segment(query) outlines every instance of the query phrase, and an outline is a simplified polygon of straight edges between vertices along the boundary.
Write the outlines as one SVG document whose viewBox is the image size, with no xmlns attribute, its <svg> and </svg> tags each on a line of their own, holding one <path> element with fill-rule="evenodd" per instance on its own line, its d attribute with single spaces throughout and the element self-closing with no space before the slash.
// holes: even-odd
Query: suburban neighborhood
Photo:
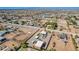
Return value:
<svg viewBox="0 0 79 59">
<path fill-rule="evenodd" d="M 0 10 L 0 51 L 79 51 L 79 11 L 77 10 L 78 11 L 73 10 L 69 11 L 70 10 Z"/>
</svg>

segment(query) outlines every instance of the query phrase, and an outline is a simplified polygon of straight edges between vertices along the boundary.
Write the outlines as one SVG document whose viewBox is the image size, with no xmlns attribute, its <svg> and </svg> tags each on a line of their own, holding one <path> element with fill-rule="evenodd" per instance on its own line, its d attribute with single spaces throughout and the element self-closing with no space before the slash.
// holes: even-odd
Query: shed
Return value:
<svg viewBox="0 0 79 59">
<path fill-rule="evenodd" d="M 62 41 L 66 42 L 67 40 L 67 35 L 65 33 L 61 33 L 59 36 L 61 37 L 59 38 L 63 40 Z"/>
</svg>

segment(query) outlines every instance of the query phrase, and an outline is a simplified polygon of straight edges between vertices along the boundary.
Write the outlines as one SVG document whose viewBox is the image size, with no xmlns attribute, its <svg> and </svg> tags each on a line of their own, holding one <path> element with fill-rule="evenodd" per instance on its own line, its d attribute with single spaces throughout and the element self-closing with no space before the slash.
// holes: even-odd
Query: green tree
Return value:
<svg viewBox="0 0 79 59">
<path fill-rule="evenodd" d="M 21 21 L 21 22 L 23 26 L 26 22 L 25 21 Z"/>
<path fill-rule="evenodd" d="M 18 21 L 15 21 L 14 24 L 19 24 Z"/>
<path fill-rule="evenodd" d="M 26 48 L 28 47 L 28 43 L 22 43 L 21 47 Z"/>
</svg>

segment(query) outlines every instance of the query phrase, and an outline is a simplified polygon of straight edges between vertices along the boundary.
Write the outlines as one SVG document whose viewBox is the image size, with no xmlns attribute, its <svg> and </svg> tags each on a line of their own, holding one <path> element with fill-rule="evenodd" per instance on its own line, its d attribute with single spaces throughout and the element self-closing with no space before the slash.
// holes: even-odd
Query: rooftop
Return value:
<svg viewBox="0 0 79 59">
<path fill-rule="evenodd" d="M 44 42 L 42 41 L 38 41 L 35 43 L 35 47 L 41 48 Z"/>
<path fill-rule="evenodd" d="M 0 31 L 0 36 L 1 36 L 7 32 L 8 31 Z"/>
<path fill-rule="evenodd" d="M 0 40 L 4 39 L 4 37 L 0 37 Z"/>
</svg>

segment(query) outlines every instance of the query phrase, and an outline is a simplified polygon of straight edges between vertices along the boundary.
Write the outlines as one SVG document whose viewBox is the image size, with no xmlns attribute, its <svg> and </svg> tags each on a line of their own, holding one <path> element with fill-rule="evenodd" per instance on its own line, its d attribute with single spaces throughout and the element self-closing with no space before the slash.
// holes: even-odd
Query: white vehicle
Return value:
<svg viewBox="0 0 79 59">
<path fill-rule="evenodd" d="M 35 36 L 35 39 L 38 39 L 39 37 L 40 36 Z"/>
</svg>

